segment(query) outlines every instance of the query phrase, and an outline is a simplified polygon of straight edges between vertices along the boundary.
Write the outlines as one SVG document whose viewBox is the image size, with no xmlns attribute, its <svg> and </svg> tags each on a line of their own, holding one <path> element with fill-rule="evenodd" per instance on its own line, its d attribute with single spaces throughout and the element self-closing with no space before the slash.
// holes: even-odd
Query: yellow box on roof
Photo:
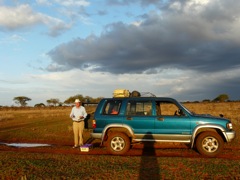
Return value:
<svg viewBox="0 0 240 180">
<path fill-rule="evenodd" d="M 114 89 L 113 96 L 114 97 L 129 97 L 130 95 L 130 94 L 129 90 L 123 89 L 116 89 L 115 91 Z"/>
</svg>

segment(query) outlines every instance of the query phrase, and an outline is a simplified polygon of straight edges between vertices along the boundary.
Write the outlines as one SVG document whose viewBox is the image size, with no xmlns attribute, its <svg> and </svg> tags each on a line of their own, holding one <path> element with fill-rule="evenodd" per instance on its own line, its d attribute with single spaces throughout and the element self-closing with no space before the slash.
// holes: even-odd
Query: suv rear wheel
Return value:
<svg viewBox="0 0 240 180">
<path fill-rule="evenodd" d="M 205 156 L 212 157 L 214 157 L 222 151 L 224 146 L 224 142 L 220 135 L 215 132 L 202 132 L 198 137 L 196 141 L 196 147 L 199 153 Z"/>
<path fill-rule="evenodd" d="M 107 150 L 112 154 L 117 155 L 121 155 L 126 153 L 130 148 L 130 140 L 129 138 L 125 133 L 117 132 L 116 133 L 112 132 L 109 136 L 107 142 Z"/>
</svg>

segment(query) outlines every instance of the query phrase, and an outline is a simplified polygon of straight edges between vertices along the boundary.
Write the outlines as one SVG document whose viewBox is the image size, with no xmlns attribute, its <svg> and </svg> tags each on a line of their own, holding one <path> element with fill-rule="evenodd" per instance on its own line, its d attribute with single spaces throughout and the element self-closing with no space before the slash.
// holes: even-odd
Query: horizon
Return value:
<svg viewBox="0 0 240 180">
<path fill-rule="evenodd" d="M 74 102 L 70 103 L 64 103 L 68 98 L 63 101 L 60 101 L 60 99 L 56 98 L 55 99 L 59 100 L 59 103 L 55 103 L 57 104 L 55 106 L 53 103 L 49 103 L 48 104 L 47 99 L 45 103 L 43 102 L 41 102 L 34 104 L 29 105 L 29 102 L 31 102 L 31 100 L 25 102 L 28 104 L 26 106 L 22 106 L 19 104 L 18 104 L 15 102 L 11 105 L 10 106 L 6 105 L 5 106 L 0 104 L 0 107 L 33 107 L 40 104 L 44 104 L 44 106 L 49 107 L 69 106 L 73 106 L 74 104 Z M 232 100 L 229 98 L 228 98 L 225 100 L 217 100 L 217 98 L 224 94 L 219 94 L 221 95 L 217 95 L 214 99 L 210 99 L 194 100 L 190 101 L 188 100 L 184 101 L 180 101 L 177 99 L 175 99 L 181 103 L 213 103 L 230 102 L 239 102 L 240 100 Z M 86 101 L 88 97 L 93 98 L 93 100 L 95 100 L 99 98 L 113 98 L 113 96 L 109 97 L 93 97 L 86 95 L 87 96 L 82 95 L 84 100 Z M 83 104 L 92 104 L 96 102 L 88 101 L 90 102 L 83 102 Z M 155 97 L 153 96 L 140 96 L 141 97 Z M 155 96 L 156 97 L 163 97 L 161 96 Z M 144 93 L 148 93 L 150 92 L 142 92 Z M 140 94 L 142 93 L 141 91 Z M 82 94 L 77 94 L 80 95 Z M 153 94 L 151 93 L 153 95 L 155 94 Z M 170 96 L 169 98 L 171 98 Z"/>
<path fill-rule="evenodd" d="M 84 0 L 67 0 L 63 1 L 55 0 L 36 0 L 30 1 L 0 0 L 0 105 L 12 106 L 13 98 L 19 96 L 26 96 L 32 99 L 31 105 L 43 102 L 52 98 L 57 98 L 62 101 L 75 94 L 81 94 L 93 97 L 110 97 L 115 89 L 122 89 L 137 90 L 143 92 L 150 92 L 158 96 L 171 97 L 181 101 L 199 101 L 205 99 L 213 99 L 220 94 L 228 94 L 230 100 L 240 100 L 240 40 L 239 35 L 240 13 L 240 1 L 211 0 L 186 0 L 182 1 L 176 0 L 141 0 L 137 1 L 109 0 L 96 1 Z"/>
</svg>

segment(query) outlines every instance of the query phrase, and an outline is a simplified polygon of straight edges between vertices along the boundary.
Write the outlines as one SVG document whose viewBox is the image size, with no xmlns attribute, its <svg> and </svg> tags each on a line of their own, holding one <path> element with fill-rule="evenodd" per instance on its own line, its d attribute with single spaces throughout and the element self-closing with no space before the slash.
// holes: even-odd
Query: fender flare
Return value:
<svg viewBox="0 0 240 180">
<path fill-rule="evenodd" d="M 227 138 L 227 137 L 225 133 L 224 134 L 225 130 L 224 127 L 218 125 L 212 124 L 203 124 L 201 125 L 200 125 L 194 128 L 191 139 L 191 148 L 193 148 L 195 140 L 197 133 L 200 129 L 217 129 L 221 131 L 225 138 L 226 140 Z"/>
<path fill-rule="evenodd" d="M 114 123 L 116 124 L 110 124 L 105 127 L 102 132 L 101 141 L 101 146 L 103 144 L 104 140 L 104 138 L 108 129 L 111 128 L 123 128 L 127 129 L 127 131 L 132 135 L 130 136 L 134 136 L 134 132 L 130 126 L 124 124 L 120 124 Z"/>
</svg>

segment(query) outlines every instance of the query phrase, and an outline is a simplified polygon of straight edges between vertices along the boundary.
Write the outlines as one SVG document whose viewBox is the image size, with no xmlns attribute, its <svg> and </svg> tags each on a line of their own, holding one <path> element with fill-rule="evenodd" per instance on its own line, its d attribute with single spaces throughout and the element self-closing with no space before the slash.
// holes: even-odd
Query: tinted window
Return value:
<svg viewBox="0 0 240 180">
<path fill-rule="evenodd" d="M 110 100 L 106 102 L 105 107 L 103 110 L 103 114 L 113 115 L 117 115 L 119 112 L 121 105 L 121 101 L 119 100 Z"/>
<path fill-rule="evenodd" d="M 129 115 L 146 116 L 152 115 L 152 105 L 151 101 L 129 101 L 127 105 L 127 110 L 126 114 Z"/>
</svg>

